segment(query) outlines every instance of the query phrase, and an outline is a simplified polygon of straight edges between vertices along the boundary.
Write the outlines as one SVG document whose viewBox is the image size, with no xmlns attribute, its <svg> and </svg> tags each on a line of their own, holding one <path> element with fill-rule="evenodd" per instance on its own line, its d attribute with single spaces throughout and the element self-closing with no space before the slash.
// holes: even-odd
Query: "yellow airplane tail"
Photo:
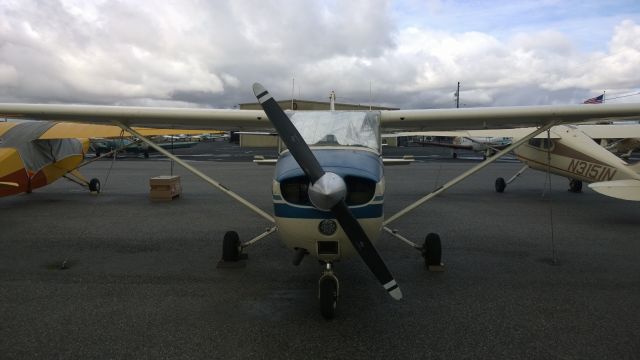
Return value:
<svg viewBox="0 0 640 360">
<path fill-rule="evenodd" d="M 28 189 L 29 181 L 29 177 L 21 158 L 17 150 L 13 148 L 0 148 L 0 197 L 15 194 L 26 191 Z"/>
</svg>

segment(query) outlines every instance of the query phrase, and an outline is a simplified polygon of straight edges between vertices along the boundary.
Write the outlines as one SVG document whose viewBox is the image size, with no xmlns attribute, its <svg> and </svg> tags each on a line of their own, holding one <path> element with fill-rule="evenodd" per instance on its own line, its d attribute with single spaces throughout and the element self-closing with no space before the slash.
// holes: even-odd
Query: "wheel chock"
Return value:
<svg viewBox="0 0 640 360">
<path fill-rule="evenodd" d="M 240 253 L 238 261 L 225 261 L 221 259 L 218 262 L 216 268 L 221 269 L 228 268 L 226 269 L 242 268 L 246 267 L 246 263 L 248 259 L 248 254 L 244 253 Z"/>
<path fill-rule="evenodd" d="M 433 272 L 443 272 L 445 271 L 445 267 L 444 263 L 440 263 L 439 265 L 429 265 L 428 267 L 428 271 Z"/>
</svg>

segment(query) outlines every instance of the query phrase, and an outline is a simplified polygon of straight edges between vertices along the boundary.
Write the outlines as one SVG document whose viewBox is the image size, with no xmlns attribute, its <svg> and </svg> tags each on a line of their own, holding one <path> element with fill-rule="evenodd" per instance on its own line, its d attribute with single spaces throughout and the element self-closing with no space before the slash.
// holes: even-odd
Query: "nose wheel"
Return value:
<svg viewBox="0 0 640 360">
<path fill-rule="evenodd" d="M 569 191 L 575 193 L 580 193 L 582 190 L 583 183 L 580 180 L 570 179 L 569 187 Z"/>
<path fill-rule="evenodd" d="M 330 319 L 334 318 L 337 306 L 339 283 L 337 277 L 333 274 L 331 263 L 326 263 L 326 268 L 319 280 L 319 297 L 321 314 L 326 319 Z"/>
</svg>

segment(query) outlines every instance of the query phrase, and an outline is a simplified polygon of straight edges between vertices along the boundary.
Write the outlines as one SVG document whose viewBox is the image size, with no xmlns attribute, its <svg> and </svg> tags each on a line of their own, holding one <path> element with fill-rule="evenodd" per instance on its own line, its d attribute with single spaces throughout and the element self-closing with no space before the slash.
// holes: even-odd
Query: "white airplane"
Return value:
<svg viewBox="0 0 640 360">
<path fill-rule="evenodd" d="M 612 142 L 603 144 L 606 149 L 623 158 L 629 158 L 634 151 L 640 149 L 640 138 L 624 138 Z"/>
<path fill-rule="evenodd" d="M 445 147 L 453 149 L 452 156 L 454 159 L 458 157 L 458 153 L 454 150 L 461 149 L 482 153 L 484 158 L 490 157 L 496 152 L 508 146 L 512 143 L 512 138 L 508 137 L 492 136 L 488 136 L 484 137 L 480 136 L 457 136 L 445 137 L 451 139 L 450 142 L 438 140 L 438 137 L 430 136 L 423 140 L 413 141 L 419 144 L 432 146 Z"/>
<path fill-rule="evenodd" d="M 569 178 L 569 191 L 580 192 L 584 182 L 590 183 L 592 189 L 605 195 L 627 200 L 640 201 L 640 164 L 629 164 L 598 144 L 594 139 L 615 139 L 640 136 L 640 125 L 561 125 L 551 128 L 548 132 L 529 139 L 527 142 L 513 150 L 518 159 L 526 165 L 506 181 L 501 176 L 495 180 L 495 190 L 500 193 L 528 168 L 551 173 Z M 530 133 L 533 129 L 522 128 L 518 129 L 477 130 L 448 132 L 424 132 L 416 133 L 425 136 L 504 136 L 517 140 Z"/>
<path fill-rule="evenodd" d="M 621 119 L 640 116 L 640 104 L 622 104 L 594 106 L 578 105 L 428 110 L 358 111 L 294 111 L 286 113 L 260 84 L 254 84 L 253 91 L 265 111 L 244 110 L 183 109 L 29 104 L 0 104 L 0 116 L 115 124 L 134 135 L 271 223 L 266 231 L 243 243 L 235 231 L 226 232 L 223 241 L 223 261 L 228 262 L 238 261 L 246 248 L 277 231 L 285 245 L 294 250 L 297 263 L 307 254 L 316 258 L 324 265 L 319 282 L 320 313 L 327 318 L 334 317 L 339 293 L 339 282 L 333 270 L 333 264 L 355 254 L 359 255 L 388 293 L 396 300 L 402 299 L 402 293 L 394 278 L 373 245 L 384 231 L 420 251 L 426 262 L 432 269 L 440 266 L 441 246 L 438 234 L 428 234 L 423 245 L 418 245 L 389 228 L 389 224 L 487 165 L 507 152 L 558 124 L 614 118 Z M 499 152 L 493 157 L 479 164 L 390 217 L 384 216 L 385 182 L 381 145 L 381 129 L 435 129 L 450 130 L 526 126 L 536 126 L 535 130 Z M 154 125 L 245 130 L 275 128 L 287 148 L 279 154 L 272 183 L 273 216 L 252 204 L 231 190 L 155 144 L 130 127 L 134 125 Z"/>
</svg>

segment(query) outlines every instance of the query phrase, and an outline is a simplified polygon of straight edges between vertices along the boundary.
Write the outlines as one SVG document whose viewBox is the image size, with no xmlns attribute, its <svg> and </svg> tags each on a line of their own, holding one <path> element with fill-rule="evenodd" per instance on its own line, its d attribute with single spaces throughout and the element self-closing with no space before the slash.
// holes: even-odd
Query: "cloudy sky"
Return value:
<svg viewBox="0 0 640 360">
<path fill-rule="evenodd" d="M 405 0 L 401 1 L 350 1 L 186 0 L 176 1 L 0 0 L 0 101 L 206 107 L 231 108 L 241 102 L 254 102 L 250 85 L 258 80 L 279 99 L 290 99 L 295 78 L 295 98 L 325 101 L 330 90 L 336 90 L 338 101 L 365 104 L 370 102 L 404 108 L 453 107 L 456 82 L 461 81 L 461 106 L 575 104 L 606 91 L 611 102 L 640 102 L 640 77 L 640 4 L 639 0 L 601 1 L 582 0 L 488 1 Z"/>
</svg>

